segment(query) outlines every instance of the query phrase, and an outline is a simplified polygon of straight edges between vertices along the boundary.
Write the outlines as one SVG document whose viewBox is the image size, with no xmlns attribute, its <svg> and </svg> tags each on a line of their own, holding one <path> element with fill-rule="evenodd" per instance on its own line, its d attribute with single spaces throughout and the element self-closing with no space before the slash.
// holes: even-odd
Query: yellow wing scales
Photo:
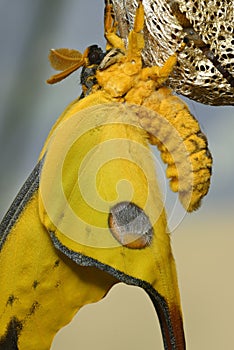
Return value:
<svg viewBox="0 0 234 350">
<path fill-rule="evenodd" d="M 80 266 L 56 250 L 38 216 L 38 192 L 35 192 L 27 206 L 20 215 L 5 243 L 1 250 L 0 269 L 0 288 L 1 292 L 0 313 L 0 348 L 12 350 L 11 344 L 16 343 L 19 350 L 32 349 L 46 350 L 50 348 L 54 336 L 60 328 L 66 325 L 83 305 L 100 300 L 116 281 L 112 276 L 92 267 L 84 267 Z M 7 343 L 7 337 L 11 337 L 11 342 Z"/>
</svg>

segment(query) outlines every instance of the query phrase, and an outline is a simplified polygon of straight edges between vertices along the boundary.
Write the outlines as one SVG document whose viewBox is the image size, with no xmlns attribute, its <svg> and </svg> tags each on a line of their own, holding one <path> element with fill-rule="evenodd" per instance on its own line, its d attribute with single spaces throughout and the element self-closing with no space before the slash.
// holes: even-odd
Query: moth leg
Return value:
<svg viewBox="0 0 234 350">
<path fill-rule="evenodd" d="M 155 88 L 160 87 L 163 85 L 163 84 L 168 78 L 172 72 L 176 63 L 177 59 L 177 56 L 178 55 L 174 54 L 168 58 L 162 67 L 157 66 L 147 67 L 143 68 L 141 74 L 142 79 L 146 82 L 149 78 L 150 79 L 154 80 L 156 83 Z"/>
<path fill-rule="evenodd" d="M 164 63 L 162 67 L 160 67 L 159 74 L 159 82 L 161 86 L 167 79 L 171 74 L 176 64 L 178 55 L 181 51 L 183 51 L 186 45 L 185 43 L 182 43 L 175 53 L 173 55 L 169 56 L 167 60 Z"/>
<path fill-rule="evenodd" d="M 125 52 L 125 46 L 123 40 L 117 35 L 117 31 L 118 23 L 116 22 L 113 10 L 113 7 L 110 0 L 106 0 L 105 2 L 104 19 L 104 35 L 107 41 L 106 45 L 106 49 L 107 51 L 113 48 L 117 48 L 121 49 Z"/>
<path fill-rule="evenodd" d="M 128 45 L 127 56 L 128 56 L 130 60 L 135 58 L 136 57 L 140 57 L 141 59 L 141 52 L 145 46 L 143 33 L 144 23 L 144 8 L 141 1 L 139 1 L 138 6 L 136 10 L 134 23 L 133 30 L 129 32 L 128 39 Z"/>
<path fill-rule="evenodd" d="M 179 52 L 183 51 L 186 45 L 185 43 L 182 43 L 176 52 L 172 55 L 168 57 L 168 58 L 161 67 L 158 66 L 146 67 L 142 69 L 142 79 L 146 80 L 150 78 L 155 81 L 157 81 L 157 83 L 156 87 L 161 87 L 171 74 L 176 64 L 178 55 Z"/>
</svg>

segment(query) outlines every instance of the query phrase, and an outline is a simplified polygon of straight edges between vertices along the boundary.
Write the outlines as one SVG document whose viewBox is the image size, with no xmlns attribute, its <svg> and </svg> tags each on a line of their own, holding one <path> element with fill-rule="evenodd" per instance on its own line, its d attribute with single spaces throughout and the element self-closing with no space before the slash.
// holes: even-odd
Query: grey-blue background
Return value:
<svg viewBox="0 0 234 350">
<path fill-rule="evenodd" d="M 90 44 L 97 43 L 104 47 L 103 30 L 103 0 L 71 0 L 67 1 L 57 0 L 0 0 L 0 165 L 0 216 L 2 217 L 19 189 L 34 166 L 41 148 L 50 128 L 68 103 L 80 94 L 79 77 L 77 73 L 60 84 L 53 86 L 46 85 L 45 81 L 53 72 L 48 62 L 47 57 L 50 48 L 66 47 L 78 49 L 82 51 Z M 211 189 L 200 211 L 185 218 L 172 237 L 179 273 L 187 336 L 190 350 L 220 349 L 234 342 L 234 335 L 228 319 L 234 312 L 233 300 L 229 299 L 234 292 L 233 262 L 234 208 L 234 187 L 233 183 L 234 163 L 233 151 L 234 147 L 233 132 L 234 128 L 233 107 L 214 107 L 201 105 L 191 101 L 187 101 L 192 112 L 200 122 L 208 138 L 210 147 L 214 160 L 214 165 Z M 144 344 L 147 349 L 154 349 L 161 344 L 160 333 L 152 334 L 157 320 L 145 324 L 142 335 L 136 342 L 125 332 L 129 321 L 137 328 L 134 322 L 138 318 L 144 318 L 144 297 L 138 300 L 133 291 L 114 289 L 114 298 L 109 297 L 100 310 L 100 314 L 93 309 L 86 308 L 88 313 L 73 333 L 73 337 L 58 341 L 52 349 L 61 349 L 75 341 L 78 349 L 84 343 L 87 350 L 94 346 L 98 349 L 108 349 L 111 343 L 112 349 L 141 349 Z M 132 304 L 132 310 L 139 307 L 141 313 L 130 318 L 131 306 L 130 298 L 136 298 L 138 304 Z M 119 334 L 113 345 L 114 329 L 110 324 L 119 321 L 115 332 Z M 96 324 L 90 326 L 90 321 L 96 315 Z M 125 304 L 122 314 L 118 316 L 118 309 Z M 97 327 L 100 332 L 90 336 L 90 327 L 93 333 Z M 110 320 L 103 326 L 100 319 L 106 320 Z M 77 314 L 78 323 L 83 318 Z M 111 300 L 115 300 L 115 304 L 109 304 Z M 134 330 L 136 335 L 142 330 Z M 78 332 L 83 327 L 87 330 Z M 106 338 L 106 346 L 102 341 Z M 122 326 L 126 320 L 126 327 Z"/>
</svg>

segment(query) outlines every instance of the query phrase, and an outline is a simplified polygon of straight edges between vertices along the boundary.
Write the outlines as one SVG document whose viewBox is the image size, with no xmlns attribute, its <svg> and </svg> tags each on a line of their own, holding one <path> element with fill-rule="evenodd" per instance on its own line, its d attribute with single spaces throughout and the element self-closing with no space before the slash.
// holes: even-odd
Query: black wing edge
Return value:
<svg viewBox="0 0 234 350">
<path fill-rule="evenodd" d="M 0 251 L 6 239 L 8 234 L 12 228 L 19 217 L 25 206 L 31 198 L 34 193 L 38 190 L 39 186 L 39 181 L 42 164 L 42 160 L 37 163 L 37 164 L 25 182 L 14 200 L 9 209 L 3 218 L 0 224 Z"/>
<path fill-rule="evenodd" d="M 54 246 L 57 249 L 77 264 L 83 266 L 93 266 L 112 275 L 120 281 L 130 285 L 139 286 L 137 287 L 143 288 L 148 295 L 151 300 L 153 304 L 158 317 L 162 333 L 162 336 L 165 350 L 171 350 L 186 349 L 185 339 L 184 337 L 184 332 L 182 338 L 183 336 L 181 347 L 178 346 L 175 336 L 168 306 L 163 296 L 156 291 L 148 282 L 141 280 L 126 274 L 108 265 L 104 264 L 97 260 L 90 257 L 77 252 L 75 252 L 69 249 L 60 242 L 55 235 L 53 231 L 49 231 Z"/>
</svg>

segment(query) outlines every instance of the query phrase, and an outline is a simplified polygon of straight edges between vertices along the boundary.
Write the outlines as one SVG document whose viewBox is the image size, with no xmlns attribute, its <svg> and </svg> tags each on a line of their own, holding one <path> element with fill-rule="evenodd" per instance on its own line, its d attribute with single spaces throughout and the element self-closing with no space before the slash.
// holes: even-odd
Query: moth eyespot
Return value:
<svg viewBox="0 0 234 350">
<path fill-rule="evenodd" d="M 151 225 L 150 221 L 148 217 L 143 210 L 135 204 L 131 202 L 121 202 L 112 207 L 109 214 L 108 223 L 111 233 L 120 244 L 129 248 L 136 249 L 141 249 L 146 247 L 150 245 L 152 241 L 153 233 L 153 229 Z"/>
</svg>

